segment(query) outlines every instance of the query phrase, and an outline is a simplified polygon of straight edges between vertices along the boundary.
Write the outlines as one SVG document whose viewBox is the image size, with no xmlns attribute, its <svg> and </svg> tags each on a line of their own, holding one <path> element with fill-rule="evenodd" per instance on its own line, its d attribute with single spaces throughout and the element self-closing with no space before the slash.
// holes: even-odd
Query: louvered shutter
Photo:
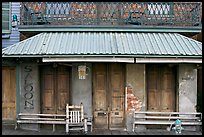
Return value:
<svg viewBox="0 0 204 137">
<path fill-rule="evenodd" d="M 2 2 L 2 33 L 11 33 L 11 2 Z"/>
</svg>

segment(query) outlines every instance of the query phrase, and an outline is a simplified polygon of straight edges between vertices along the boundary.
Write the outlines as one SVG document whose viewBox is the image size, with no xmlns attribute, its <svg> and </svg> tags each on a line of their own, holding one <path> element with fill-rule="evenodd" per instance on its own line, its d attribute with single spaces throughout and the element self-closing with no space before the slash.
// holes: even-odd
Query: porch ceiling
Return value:
<svg viewBox="0 0 204 137">
<path fill-rule="evenodd" d="M 122 32 L 44 32 L 46 33 L 41 33 L 6 48 L 2 49 L 2 57 L 125 57 L 125 58 L 129 57 L 146 58 L 150 57 L 157 58 L 165 57 L 170 58 L 174 57 L 179 58 L 179 57 L 186 58 L 202 58 L 202 43 L 198 41 L 192 39 L 176 33 L 156 33 Z"/>
</svg>

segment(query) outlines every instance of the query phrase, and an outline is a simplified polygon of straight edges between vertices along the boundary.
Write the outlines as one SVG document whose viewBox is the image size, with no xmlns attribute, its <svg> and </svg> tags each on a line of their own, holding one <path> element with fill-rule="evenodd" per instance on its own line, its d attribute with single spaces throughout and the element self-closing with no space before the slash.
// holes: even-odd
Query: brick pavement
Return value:
<svg viewBox="0 0 204 137">
<path fill-rule="evenodd" d="M 172 131 L 162 130 L 148 130 L 144 132 L 132 132 L 126 131 L 112 130 L 94 129 L 92 133 L 87 133 L 87 135 L 202 135 L 202 132 L 200 131 L 184 131 L 180 134 L 176 134 Z M 44 129 L 39 132 L 37 131 L 24 130 L 20 129 L 15 130 L 14 127 L 14 125 L 2 125 L 2 135 L 66 135 L 65 131 L 61 130 L 60 131 L 58 130 L 54 132 L 51 131 L 53 130 L 46 130 Z M 73 131 L 68 135 L 82 135 L 84 134 L 78 131 Z"/>
</svg>

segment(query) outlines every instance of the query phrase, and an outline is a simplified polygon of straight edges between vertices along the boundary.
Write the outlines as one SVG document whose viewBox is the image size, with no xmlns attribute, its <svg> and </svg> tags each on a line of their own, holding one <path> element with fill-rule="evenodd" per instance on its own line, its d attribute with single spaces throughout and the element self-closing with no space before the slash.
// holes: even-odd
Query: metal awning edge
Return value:
<svg viewBox="0 0 204 137">
<path fill-rule="evenodd" d="M 202 59 L 196 58 L 124 58 L 108 57 L 100 57 L 96 58 L 92 57 L 93 58 L 90 57 L 86 58 L 42 58 L 42 62 L 117 62 L 134 63 L 202 63 Z"/>
<path fill-rule="evenodd" d="M 202 30 L 202 26 L 187 27 L 183 26 L 139 26 L 135 25 L 125 26 L 97 26 L 91 25 L 87 26 L 81 25 L 71 25 L 73 26 L 66 25 L 62 25 L 58 26 L 54 25 L 50 26 L 49 24 L 49 27 L 45 25 L 40 25 L 32 26 L 32 27 L 29 25 L 21 25 L 23 26 L 19 26 L 18 30 L 21 32 L 104 32 L 102 31 L 107 32 L 163 32 L 161 33 L 168 32 L 172 32 L 176 33 L 181 32 L 191 32 L 200 33 Z"/>
</svg>

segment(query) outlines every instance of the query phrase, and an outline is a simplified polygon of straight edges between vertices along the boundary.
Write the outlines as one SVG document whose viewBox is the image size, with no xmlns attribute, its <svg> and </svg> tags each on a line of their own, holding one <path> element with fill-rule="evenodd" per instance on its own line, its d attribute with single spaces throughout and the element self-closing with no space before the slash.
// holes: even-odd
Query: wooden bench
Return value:
<svg viewBox="0 0 204 137">
<path fill-rule="evenodd" d="M 135 130 L 136 125 L 165 125 L 169 126 L 173 124 L 177 119 L 181 120 L 182 124 L 182 125 L 197 126 L 201 126 L 202 124 L 202 113 L 194 112 L 158 112 L 140 111 L 135 111 L 133 115 L 133 133 Z"/>
<path fill-rule="evenodd" d="M 66 124 L 65 118 L 66 120 L 66 115 L 52 114 L 37 114 L 23 113 L 19 113 L 18 116 L 16 123 L 15 129 L 17 129 L 19 124 L 52 124 L 53 126 L 53 133 L 55 130 L 55 125 L 58 124 Z"/>
<path fill-rule="evenodd" d="M 21 124 L 52 124 L 53 126 L 53 133 L 55 130 L 55 125 L 58 124 L 62 124 L 66 125 L 66 133 L 69 133 L 70 130 L 81 130 L 85 132 L 83 133 L 87 133 L 87 120 L 84 116 L 83 106 L 81 102 L 80 106 L 72 105 L 70 107 L 68 103 L 66 106 L 66 110 L 65 115 L 61 114 L 41 114 L 19 113 L 17 118 L 16 123 L 15 129 L 17 129 L 20 123 Z"/>
</svg>

